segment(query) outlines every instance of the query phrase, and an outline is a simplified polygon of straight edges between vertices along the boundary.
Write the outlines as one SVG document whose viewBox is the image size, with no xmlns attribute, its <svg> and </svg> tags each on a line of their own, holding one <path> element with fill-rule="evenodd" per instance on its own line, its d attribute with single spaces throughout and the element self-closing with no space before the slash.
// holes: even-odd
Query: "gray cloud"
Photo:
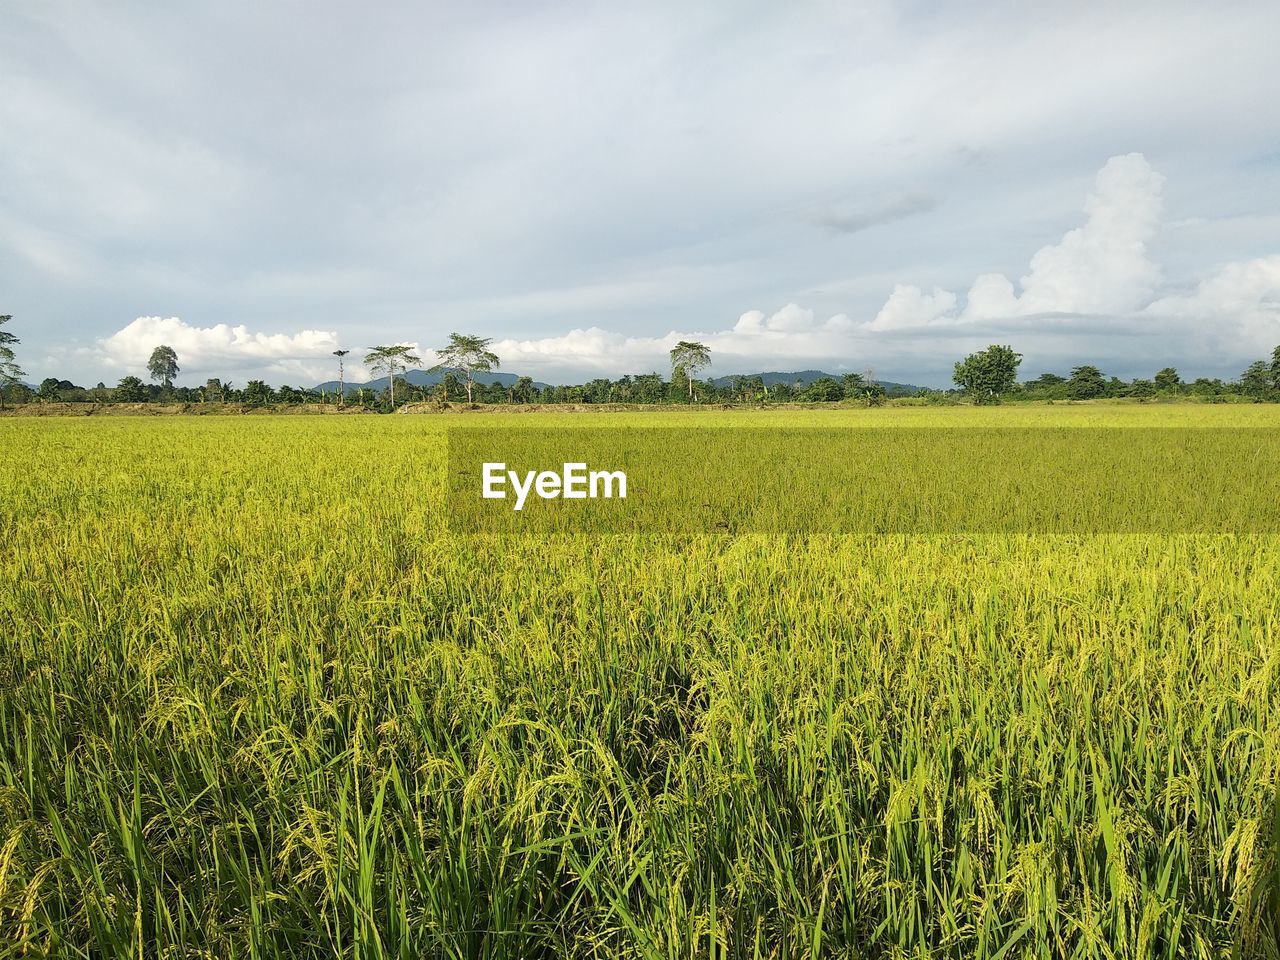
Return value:
<svg viewBox="0 0 1280 960">
<path fill-rule="evenodd" d="M 888 201 L 853 211 L 834 209 L 813 217 L 815 223 L 837 234 L 857 233 L 878 226 L 937 209 L 939 202 L 936 198 L 924 193 L 907 193 Z"/>
</svg>

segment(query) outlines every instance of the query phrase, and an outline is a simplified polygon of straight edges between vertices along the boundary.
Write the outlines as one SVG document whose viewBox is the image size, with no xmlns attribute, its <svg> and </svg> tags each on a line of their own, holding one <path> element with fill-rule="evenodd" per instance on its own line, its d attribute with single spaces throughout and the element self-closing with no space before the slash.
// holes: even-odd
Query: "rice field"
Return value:
<svg viewBox="0 0 1280 960">
<path fill-rule="evenodd" d="M 1280 538 L 1273 534 L 690 534 L 464 535 L 449 526 L 445 494 L 446 430 L 467 417 L 0 419 L 0 957 L 595 957 L 1140 958 L 1280 956 Z M 828 427 L 1280 428 L 1280 410 L 1267 406 L 1102 406 L 484 416 L 486 426 Z"/>
</svg>

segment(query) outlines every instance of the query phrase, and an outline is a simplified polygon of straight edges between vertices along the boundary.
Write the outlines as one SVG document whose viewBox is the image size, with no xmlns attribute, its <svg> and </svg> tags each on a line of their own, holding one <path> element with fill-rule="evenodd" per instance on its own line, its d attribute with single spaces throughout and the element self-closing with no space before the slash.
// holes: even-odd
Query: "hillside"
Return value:
<svg viewBox="0 0 1280 960">
<path fill-rule="evenodd" d="M 818 370 L 805 370 L 793 372 L 769 372 L 752 374 L 730 375 L 714 378 L 710 381 L 717 387 L 730 386 L 734 380 L 741 376 L 759 376 L 767 387 L 783 383 L 806 387 L 818 378 L 827 377 L 839 382 L 843 374 L 828 373 Z M 925 388 L 915 385 L 882 380 L 877 380 L 889 392 L 915 393 Z"/>
<path fill-rule="evenodd" d="M 443 377 L 445 371 L 435 372 L 420 370 L 411 370 L 403 377 L 413 386 L 433 386 L 439 384 Z M 475 383 L 488 384 L 496 383 L 506 387 L 512 386 L 520 376 L 509 373 L 492 372 L 474 374 Z M 363 382 L 345 382 L 344 392 L 351 393 L 364 389 L 376 391 L 385 390 L 388 383 L 388 377 L 382 377 L 375 380 Z M 324 392 L 336 392 L 340 386 L 338 380 L 331 380 L 314 386 L 314 390 Z M 542 389 L 548 387 L 546 383 L 535 382 L 535 387 Z"/>
</svg>

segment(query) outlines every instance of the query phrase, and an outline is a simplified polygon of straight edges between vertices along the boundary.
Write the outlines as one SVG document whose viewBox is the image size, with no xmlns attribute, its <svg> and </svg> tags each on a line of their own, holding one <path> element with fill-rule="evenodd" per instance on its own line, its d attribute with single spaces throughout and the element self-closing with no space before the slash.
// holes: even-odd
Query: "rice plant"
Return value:
<svg viewBox="0 0 1280 960">
<path fill-rule="evenodd" d="M 1276 957 L 1280 918 L 1280 539 L 1270 534 L 614 534 L 544 537 L 457 534 L 446 518 L 444 418 L 3 420 L 0 485 L 0 955 L 18 957 L 871 957 Z M 1280 426 L 1269 409 L 1164 407 L 591 416 L 593 425 L 735 426 L 955 426 Z M 512 430 L 575 420 L 494 416 Z"/>
</svg>

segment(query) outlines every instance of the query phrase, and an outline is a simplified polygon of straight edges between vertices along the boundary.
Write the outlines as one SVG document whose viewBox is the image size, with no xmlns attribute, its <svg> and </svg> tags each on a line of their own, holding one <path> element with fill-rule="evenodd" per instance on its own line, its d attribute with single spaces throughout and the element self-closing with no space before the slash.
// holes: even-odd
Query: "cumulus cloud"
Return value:
<svg viewBox="0 0 1280 960">
<path fill-rule="evenodd" d="M 1086 223 L 1068 232 L 1058 244 L 1044 247 L 1033 256 L 1028 274 L 1021 278 L 1021 294 L 1015 293 L 1012 283 L 1003 275 L 989 274 L 978 277 L 970 291 L 965 311 L 971 318 L 981 319 L 1054 313 L 1099 314 L 1123 314 L 1135 310 L 1148 300 L 1161 279 L 1160 269 L 1148 256 L 1147 246 L 1159 228 L 1164 178 L 1153 170 L 1143 155 L 1135 153 L 1111 158 L 1097 174 L 1094 190 L 1085 202 Z"/>
<path fill-rule="evenodd" d="M 847 332 L 853 328 L 853 323 L 846 314 L 837 314 L 822 322 L 816 321 L 814 311 L 790 302 L 769 316 L 758 310 L 749 311 L 741 315 L 731 330 L 713 336 L 730 337 L 745 344 L 752 338 L 759 338 L 772 343 L 790 339 L 790 335 L 813 336 L 823 336 Z"/>
<path fill-rule="evenodd" d="M 855 323 L 842 313 L 823 324 L 815 324 L 813 311 L 791 303 L 770 317 L 758 310 L 742 314 L 730 335 L 712 334 L 723 352 L 741 356 L 801 357 L 825 350 L 839 356 L 890 354 L 914 334 L 927 333 L 939 346 L 957 344 L 977 333 L 1018 335 L 1022 342 L 1059 350 L 1064 334 L 1072 329 L 1095 338 L 1112 334 L 1123 339 L 1175 336 L 1213 362 L 1225 364 L 1269 351 L 1280 338 L 1280 254 L 1224 265 L 1183 291 L 1168 292 L 1160 267 L 1150 255 L 1150 245 L 1160 232 L 1164 179 L 1139 152 L 1111 157 L 1099 171 L 1083 206 L 1084 222 L 1032 255 L 1027 272 L 1016 283 L 1000 272 L 978 275 L 963 298 L 946 289 L 897 284 L 872 320 Z M 788 342 L 764 341 L 770 335 Z"/>
<path fill-rule="evenodd" d="M 1148 302 L 1161 280 L 1160 268 L 1148 256 L 1148 245 L 1159 228 L 1164 178 L 1153 170 L 1143 155 L 1133 153 L 1110 158 L 1096 176 L 1094 188 L 1084 203 L 1085 224 L 1066 233 L 1058 243 L 1043 247 L 1032 257 L 1028 273 L 1020 279 L 1019 288 L 1004 274 L 992 273 L 978 276 L 970 287 L 963 310 L 957 309 L 958 297 L 952 292 L 936 288 L 928 294 L 914 285 L 899 284 L 867 328 L 884 331 L 940 325 L 959 325 L 1058 314 L 1093 316 L 1130 314 Z"/>
<path fill-rule="evenodd" d="M 194 326 L 177 317 L 148 316 L 139 318 L 109 336 L 98 341 L 97 352 L 106 366 L 136 374 L 144 374 L 147 361 L 153 349 L 160 344 L 171 346 L 177 354 L 184 374 L 228 377 L 234 375 L 316 380 L 327 376 L 330 363 L 325 362 L 340 345 L 334 331 L 303 330 L 293 334 L 253 332 L 245 325 L 218 324 L 208 327 Z"/>
<path fill-rule="evenodd" d="M 1166 295 L 1149 304 L 1143 312 L 1146 316 L 1187 321 L 1202 325 L 1207 332 L 1233 337 L 1257 351 L 1269 351 L 1280 338 L 1280 254 L 1242 262 L 1227 264 L 1198 283 L 1190 293 Z"/>
<path fill-rule="evenodd" d="M 596 327 L 573 329 L 562 335 L 539 338 L 518 339 L 510 338 L 495 341 L 491 346 L 506 367 L 523 366 L 536 371 L 581 368 L 599 371 L 612 371 L 629 361 L 642 366 L 661 363 L 665 350 L 669 350 L 680 338 L 673 333 L 664 338 L 650 337 L 634 337 Z"/>
<path fill-rule="evenodd" d="M 950 316 L 956 305 L 957 298 L 954 293 L 936 288 L 928 295 L 915 286 L 897 284 L 884 305 L 870 323 L 868 329 L 876 331 L 888 331 L 928 326 Z"/>
<path fill-rule="evenodd" d="M 770 316 L 758 310 L 748 311 L 740 316 L 733 329 L 733 333 L 744 337 L 808 331 L 814 328 L 814 312 L 793 303 L 788 303 Z"/>
<path fill-rule="evenodd" d="M 508 365 L 550 372 L 587 368 L 610 374 L 626 369 L 664 369 L 670 347 L 683 338 L 707 342 L 719 371 L 736 372 L 796 364 L 848 367 L 872 358 L 903 356 L 912 337 L 926 333 L 939 351 L 969 349 L 973 335 L 1017 335 L 1019 344 L 1056 351 L 1069 330 L 1095 338 L 1112 334 L 1126 339 L 1176 335 L 1224 364 L 1269 350 L 1280 340 L 1280 255 L 1225 265 L 1186 291 L 1158 296 L 1162 272 L 1148 254 L 1148 245 L 1159 229 L 1163 180 L 1138 153 L 1112 158 L 1099 173 L 1085 205 L 1085 223 L 1037 252 L 1017 285 L 1001 273 L 979 275 L 964 299 L 945 289 L 898 284 L 871 321 L 856 322 L 843 312 L 820 322 L 812 309 L 790 302 L 771 314 L 757 309 L 745 312 L 727 329 L 672 331 L 661 337 L 629 336 L 596 327 L 538 339 L 500 341 L 495 347 Z"/>
<path fill-rule="evenodd" d="M 930 292 L 909 284 L 897 284 L 877 314 L 860 329 L 885 338 L 912 332 L 954 337 L 969 333 L 1014 334 L 1029 342 L 1071 329 L 1097 336 L 1177 338 L 1214 362 L 1227 363 L 1267 351 L 1280 339 L 1280 255 L 1226 264 L 1181 292 L 1164 292 L 1161 267 L 1150 257 L 1149 246 L 1161 229 L 1163 179 L 1138 152 L 1110 158 L 1098 173 L 1084 206 L 1085 222 L 1037 252 L 1017 284 L 999 272 L 978 275 L 963 300 L 951 291 L 935 288 Z"/>
</svg>

